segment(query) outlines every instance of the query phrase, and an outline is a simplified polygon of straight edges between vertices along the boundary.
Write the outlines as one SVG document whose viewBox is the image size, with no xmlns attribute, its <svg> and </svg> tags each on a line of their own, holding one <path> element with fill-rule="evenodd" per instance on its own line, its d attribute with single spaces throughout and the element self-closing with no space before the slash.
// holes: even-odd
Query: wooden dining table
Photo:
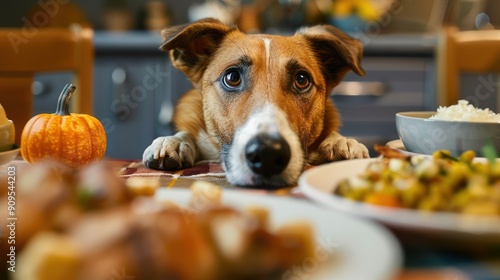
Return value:
<svg viewBox="0 0 500 280">
<path fill-rule="evenodd" d="M 453 245 L 441 246 L 440 241 L 429 240 L 412 231 L 396 229 L 386 225 L 381 225 L 387 228 L 397 239 L 401 246 L 403 254 L 402 266 L 400 271 L 392 280 L 473 280 L 500 279 L 500 247 L 494 248 L 481 248 L 474 244 L 475 248 L 468 248 L 467 244 L 457 244 L 455 249 Z M 225 177 L 224 171 L 218 162 L 202 162 L 193 167 L 175 171 L 159 171 L 146 168 L 139 160 L 125 160 L 105 159 L 116 171 L 121 178 L 126 181 L 132 178 L 146 178 L 158 181 L 159 188 L 188 188 L 197 180 L 211 181 L 224 188 L 234 189 L 255 194 L 290 197 L 296 199 L 301 199 L 315 203 L 302 194 L 299 188 L 295 186 L 283 189 L 271 191 L 261 190 L 251 190 L 237 187 L 228 183 Z M 7 171 L 10 166 L 15 166 L 19 176 L 26 176 L 23 172 L 29 165 L 20 156 L 10 162 L 0 167 L 0 174 Z M 324 211 L 333 211 L 328 208 Z"/>
</svg>

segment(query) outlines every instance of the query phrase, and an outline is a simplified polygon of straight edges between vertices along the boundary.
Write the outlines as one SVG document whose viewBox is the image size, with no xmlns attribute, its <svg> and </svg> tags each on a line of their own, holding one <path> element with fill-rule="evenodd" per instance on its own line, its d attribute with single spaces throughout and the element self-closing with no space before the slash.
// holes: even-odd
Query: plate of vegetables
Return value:
<svg viewBox="0 0 500 280">
<path fill-rule="evenodd" d="M 354 215 L 375 220 L 391 227 L 436 232 L 452 232 L 472 237 L 500 236 L 500 164 L 494 156 L 487 158 L 476 158 L 474 151 L 467 151 L 456 157 L 444 150 L 437 151 L 431 156 L 411 155 L 403 154 L 388 147 L 376 147 L 381 156 L 377 158 L 351 160 L 336 162 L 313 168 L 305 172 L 299 180 L 299 189 L 310 199 L 334 209 Z"/>
</svg>

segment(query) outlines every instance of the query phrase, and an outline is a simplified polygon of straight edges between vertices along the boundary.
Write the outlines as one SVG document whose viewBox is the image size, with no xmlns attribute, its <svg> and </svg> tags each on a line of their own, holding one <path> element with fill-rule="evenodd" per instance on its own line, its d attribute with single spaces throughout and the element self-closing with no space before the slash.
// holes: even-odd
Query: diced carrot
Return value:
<svg viewBox="0 0 500 280">
<path fill-rule="evenodd" d="M 388 207 L 392 207 L 397 208 L 402 207 L 402 206 L 399 200 L 396 196 L 390 194 L 382 193 L 373 193 L 369 194 L 365 197 L 364 202 L 371 204 Z"/>
</svg>

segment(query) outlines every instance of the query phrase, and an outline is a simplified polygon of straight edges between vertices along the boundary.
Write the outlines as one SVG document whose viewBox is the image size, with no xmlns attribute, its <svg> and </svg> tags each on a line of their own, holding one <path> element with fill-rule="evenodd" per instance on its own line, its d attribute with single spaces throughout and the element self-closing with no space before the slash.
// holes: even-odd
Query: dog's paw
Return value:
<svg viewBox="0 0 500 280">
<path fill-rule="evenodd" d="M 360 143 L 356 140 L 351 138 L 347 138 L 340 135 L 335 135 L 337 136 L 327 138 L 319 147 L 318 152 L 325 162 L 329 162 L 339 160 L 350 159 L 365 158 L 369 158 L 369 154 L 368 150 L 364 144 Z"/>
<path fill-rule="evenodd" d="M 143 164 L 149 168 L 163 170 L 173 170 L 194 166 L 196 156 L 194 147 L 188 142 L 176 136 L 168 136 L 166 137 L 157 137 L 152 143 L 143 153 Z"/>
</svg>

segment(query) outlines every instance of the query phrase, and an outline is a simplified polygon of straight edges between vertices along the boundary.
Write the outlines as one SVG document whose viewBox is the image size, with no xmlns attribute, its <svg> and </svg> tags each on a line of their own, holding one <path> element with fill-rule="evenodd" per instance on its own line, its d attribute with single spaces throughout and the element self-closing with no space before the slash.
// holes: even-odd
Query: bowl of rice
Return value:
<svg viewBox="0 0 500 280">
<path fill-rule="evenodd" d="M 483 109 L 477 108 L 465 100 L 459 100 L 458 104 L 447 107 L 439 107 L 437 111 L 417 112 L 401 112 L 396 114 L 396 125 L 399 136 L 407 150 L 414 153 L 426 154 L 430 155 L 437 150 L 449 150 L 455 157 L 466 151 L 471 150 L 475 151 L 478 156 L 483 156 L 482 151 L 483 147 L 489 143 L 492 143 L 496 150 L 500 152 L 500 115 L 488 109 Z"/>
</svg>

